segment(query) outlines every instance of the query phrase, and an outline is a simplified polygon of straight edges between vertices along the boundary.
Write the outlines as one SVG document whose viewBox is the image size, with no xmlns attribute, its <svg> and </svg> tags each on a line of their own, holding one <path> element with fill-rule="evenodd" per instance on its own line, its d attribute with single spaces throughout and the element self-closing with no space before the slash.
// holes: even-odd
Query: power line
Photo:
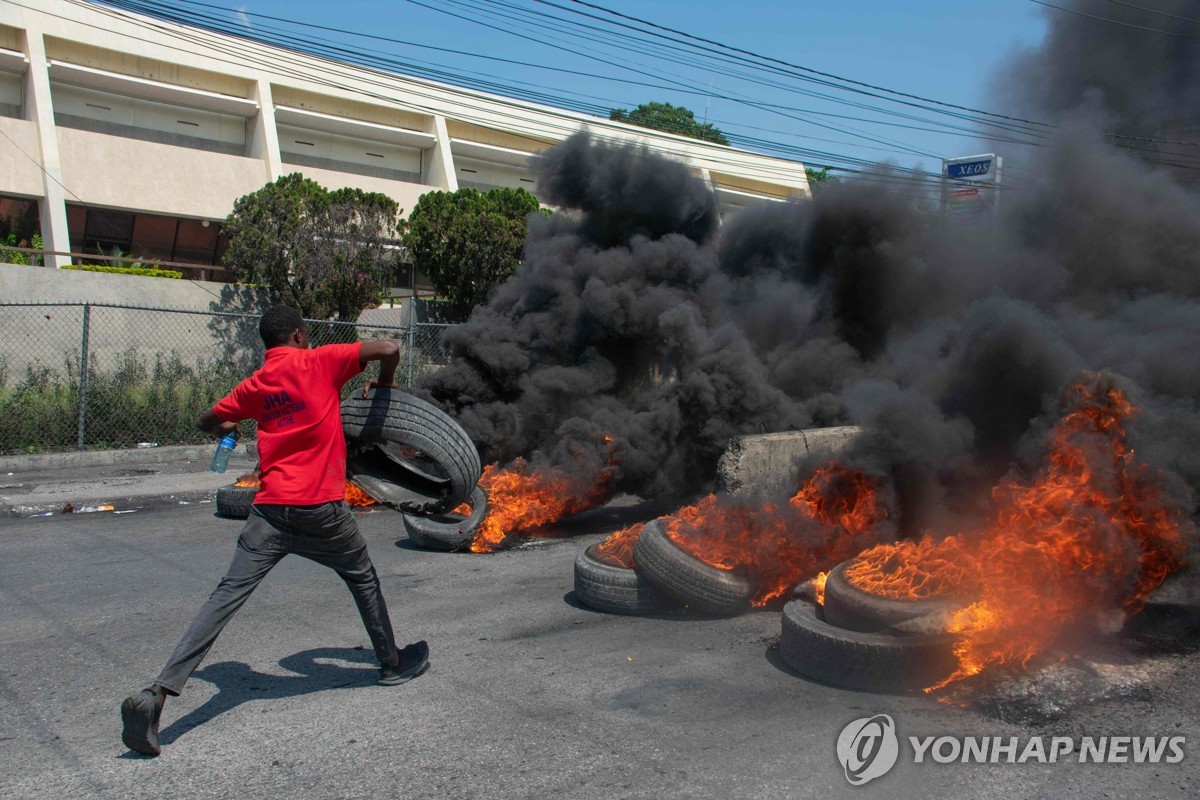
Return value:
<svg viewBox="0 0 1200 800">
<path fill-rule="evenodd" d="M 570 2 L 643 25 L 744 55 L 796 69 L 833 80 L 882 92 L 892 95 L 948 108 L 1005 120 L 1045 127 L 1053 127 L 1045 123 L 972 108 L 911 94 L 813 69 L 698 36 L 632 16 L 583 0 L 567 0 Z M 534 2 L 567 10 L 566 8 L 548 0 L 534 0 Z"/>
<path fill-rule="evenodd" d="M 1148 8 L 1119 0 L 1105 0 L 1116 5 L 1136 9 L 1148 13 L 1186 22 L 1200 24 L 1200 19 L 1189 18 L 1176 15 L 1170 13 Z"/>
<path fill-rule="evenodd" d="M 855 167 L 871 164 L 867 160 L 850 157 L 843 154 L 832 153 L 804 148 L 798 148 L 794 146 L 743 135 L 734 135 L 734 139 L 740 144 L 762 151 L 779 153 L 792 158 L 800 157 L 804 159 L 826 164 L 839 171 L 850 173 L 856 172 Z M 418 105 L 406 101 L 402 101 L 395 97 L 379 95 L 372 93 L 364 93 L 370 96 L 374 96 L 389 103 L 399 102 L 429 113 L 437 113 L 430 109 L 421 109 Z M 922 172 L 918 170 L 909 170 L 909 174 L 922 176 L 918 180 L 934 182 L 941 180 L 941 175 L 934 173 Z M 239 30 L 235 31 L 230 34 L 239 38 L 259 43 L 261 38 L 247 37 L 243 26 L 239 26 Z M 548 98 L 553 102 L 562 102 L 561 98 L 557 98 L 544 94 L 524 92 L 525 96 L 534 96 L 543 101 Z M 593 114 L 600 110 L 596 107 L 579 106 L 576 102 L 575 107 L 580 108 L 586 113 Z M 360 90 L 349 88 L 343 84 L 335 82 L 326 82 L 329 85 L 357 92 Z M 308 45 L 310 50 L 318 48 L 310 41 L 300 40 L 295 37 L 287 37 L 294 41 L 299 41 Z M 476 119 L 477 124 L 489 125 L 491 121 Z M 306 79 L 311 79 L 311 74 L 305 73 L 296 76 Z M 764 170 L 757 171 L 766 178 L 770 174 Z M 456 114 L 456 116 L 464 117 L 464 121 L 471 121 L 469 117 L 461 114 Z M 197 5 L 214 8 L 221 8 L 197 2 Z M 564 136 L 574 131 L 575 122 L 572 126 L 572 130 L 564 132 Z M 491 97 L 490 101 L 497 102 L 499 98 Z M 393 74 L 385 73 L 390 78 L 394 78 Z M 492 88 L 498 84 L 492 84 L 487 88 Z M 515 118 L 523 119 L 519 113 Z M 346 32 L 350 35 L 357 35 L 352 32 Z M 145 6 L 146 2 L 136 5 Z M 211 17 L 207 19 L 211 26 Z M 165 17 L 170 16 L 166 14 L 159 14 Z M 686 135 L 687 131 L 678 132 Z M 231 9 L 220 9 L 231 12 Z M 169 32 L 178 35 L 176 31 Z M 376 81 L 375 86 L 381 85 Z M 138 7 L 134 4 L 130 3 L 126 5 L 132 5 Z M 323 49 L 330 49 L 329 45 Z M 596 138 L 605 138 L 600 135 Z M 268 68 L 273 65 L 267 64 Z M 681 152 L 676 154 L 683 155 Z"/>
<path fill-rule="evenodd" d="M 1030 2 L 1063 12 L 1120 26 L 1177 38 L 1200 41 L 1200 37 L 1167 31 L 1160 29 L 1131 24 L 1106 17 L 1063 7 L 1039 0 L 1028 0 Z"/>
<path fill-rule="evenodd" d="M 594 56 L 590 56 L 560 45 L 551 44 L 526 35 L 484 22 L 481 20 L 431 6 L 417 0 L 407 0 L 412 4 L 432 10 L 478 25 L 510 34 L 529 41 L 533 41 L 566 52 L 638 74 L 647 75 L 644 71 Z M 801 118 L 752 101 L 726 95 L 713 95 L 735 102 L 827 129 L 833 130 L 876 143 L 889 144 L 905 149 L 912 154 L 930 158 L 938 158 L 937 155 L 920 151 L 895 142 L 827 124 Z M 690 86 L 686 84 L 678 84 L 694 92 L 704 92 L 703 87 Z"/>
<path fill-rule="evenodd" d="M 460 74 L 448 73 L 444 70 L 434 70 L 409 62 L 398 62 L 392 59 L 382 61 L 390 68 L 399 68 L 410 73 L 423 74 L 442 80 L 449 78 L 452 82 L 474 86 L 488 91 L 505 93 L 575 109 L 587 114 L 606 116 L 608 108 L 602 108 L 581 104 L 577 101 L 568 101 L 559 96 L 523 89 L 515 90 L 510 86 L 473 78 L 464 79 Z M 775 111 L 793 111 L 798 113 L 827 118 L 846 119 L 874 124 L 920 130 L 917 126 L 906 126 L 901 124 L 818 111 L 814 109 L 802 109 L 792 106 L 754 101 L 745 101 L 751 106 L 771 113 Z M 302 27 L 310 27 L 314 29 L 354 36 L 361 35 L 354 32 L 328 26 L 287 21 L 277 17 L 246 12 L 192 0 L 182 0 L 187 4 L 201 7 L 277 21 L 283 21 Z M 316 50 L 337 52 L 340 59 L 362 64 L 365 60 L 359 52 L 362 48 L 352 50 L 336 47 L 325 42 L 316 45 L 312 42 L 284 35 L 287 40 L 300 43 L 301 49 L 310 52 Z M 673 88 L 650 83 L 588 73 L 575 70 L 568 70 L 509 59 L 497 59 L 498 61 L 553 70 L 605 80 L 613 80 L 623 83 L 658 88 Z M 197 19 L 181 17 L 172 6 L 165 11 L 162 3 L 143 2 L 136 5 L 128 3 L 111 3 L 122 7 L 133 8 L 144 11 L 148 5 L 158 7 L 149 13 L 188 24 L 197 24 Z M 947 131 L 925 130 L 945 133 L 955 129 L 983 139 L 1005 143 L 1029 145 L 1035 143 L 1022 141 L 1001 136 L 989 135 L 970 129 L 948 126 L 944 123 L 935 123 L 947 128 Z M 843 100 L 839 101 L 826 95 L 813 95 L 832 100 L 862 107 L 875 112 L 886 113 L 915 121 L 932 122 L 909 114 L 902 114 L 894 111 L 853 103 Z M 845 128 L 816 122 L 810 119 L 801 119 L 800 121 L 859 138 L 866 136 L 853 128 Z M 890 145 L 906 152 L 913 153 L 913 149 L 900 143 L 876 137 L 867 137 L 867 140 Z M 404 45 L 411 45 L 416 43 L 369 34 L 360 34 L 369 39 L 387 41 Z M 496 58 L 447 48 L 433 48 L 438 50 L 456 53 L 478 58 Z M 680 87 L 677 81 L 675 91 L 682 91 L 692 94 L 709 94 L 709 92 Z M 198 23 L 212 28 L 211 17 L 206 20 L 202 18 Z M 234 35 L 244 35 L 244 27 L 239 25 L 237 30 L 230 32 Z M 726 98 L 723 94 L 718 96 L 738 103 L 742 98 Z M 933 154 L 918 151 L 914 153 L 935 158 Z M 381 63 L 381 59 L 370 59 L 370 63 Z M 795 119 L 791 114 L 779 114 L 785 117 Z M 780 87 L 778 83 L 772 82 L 766 85 Z M 516 8 L 510 4 L 498 3 L 506 7 Z M 522 81 L 517 81 L 525 85 L 539 86 Z M 269 30 L 279 30 L 266 25 Z M 228 29 L 219 29 L 226 33 Z M 742 79 L 746 76 L 736 75 Z M 572 92 L 568 94 L 580 94 Z"/>
<path fill-rule="evenodd" d="M 238 30 L 230 32 L 231 35 L 241 38 L 247 38 L 244 30 Z M 392 97 L 386 97 L 383 99 L 387 102 L 396 102 L 396 98 Z M 248 41 L 259 42 L 258 38 L 250 37 Z M 166 14 L 155 13 L 155 16 L 166 16 Z M 135 5 L 133 4 L 120 4 L 126 6 Z M 854 161 L 847 157 L 845 161 Z M 306 73 L 304 78 L 311 78 Z M 138 6 L 143 6 L 146 4 L 135 4 Z M 342 86 L 343 90 L 347 86 Z M 481 121 L 485 124 L 486 126 L 486 121 Z M 117 4 L 108 4 L 111 5 L 119 5 Z M 222 30 L 221 32 L 227 32 Z M 496 101 L 496 98 L 492 99 Z"/>
<path fill-rule="evenodd" d="M 427 114 L 442 113 L 437 109 L 414 101 L 411 96 L 439 101 L 443 99 L 422 93 L 417 87 L 421 85 L 419 81 L 403 79 L 408 86 L 404 89 L 409 97 L 402 98 L 348 86 L 342 83 L 314 75 L 313 64 L 296 62 L 292 59 L 283 59 L 300 65 L 295 70 L 281 65 L 280 53 L 271 53 L 271 60 L 252 57 L 245 48 L 229 49 L 226 45 L 210 42 L 183 31 L 168 29 L 136 17 L 107 12 L 101 9 L 100 13 L 116 16 L 139 27 L 147 27 L 178 39 L 189 41 L 235 57 L 236 60 L 207 55 L 215 60 L 239 66 L 254 64 L 280 74 L 350 92 Z M 493 111 L 496 115 L 516 123 L 528 120 L 528 108 L 499 97 L 485 97 L 493 105 L 508 106 L 514 109 L 511 113 Z M 754 167 L 747 176 L 768 180 L 783 177 L 794 180 L 795 174 Z M 685 159 L 692 155 L 663 139 L 655 147 L 661 152 Z M 455 119 L 488 127 L 496 124 L 493 119 L 474 117 L 463 110 L 455 114 Z M 572 119 L 560 127 L 560 135 L 564 138 L 579 130 L 579 121 Z M 327 65 L 321 69 L 333 75 L 346 76 L 337 69 L 346 65 L 321 59 Z M 607 136 L 592 130 L 592 135 L 598 140 L 629 144 L 628 140 Z M 711 161 L 718 162 L 723 159 L 716 154 L 725 149 L 714 145 L 706 157 Z M 128 38 L 153 44 L 162 44 L 161 40 L 145 39 L 120 32 Z M 237 38 L 258 45 L 263 43 L 236 33 Z M 463 91 L 450 87 L 438 87 L 455 95 Z M 745 173 L 746 166 L 741 163 L 735 164 L 729 166 Z M 371 85 L 388 89 L 378 82 L 363 81 Z M 551 108 L 545 112 L 553 116 L 561 116 Z M 76 0 L 69 0 L 79 5 L 87 5 Z M 388 78 L 396 79 L 394 75 L 386 74 Z M 356 80 L 362 80 L 361 76 L 354 76 Z"/>
</svg>

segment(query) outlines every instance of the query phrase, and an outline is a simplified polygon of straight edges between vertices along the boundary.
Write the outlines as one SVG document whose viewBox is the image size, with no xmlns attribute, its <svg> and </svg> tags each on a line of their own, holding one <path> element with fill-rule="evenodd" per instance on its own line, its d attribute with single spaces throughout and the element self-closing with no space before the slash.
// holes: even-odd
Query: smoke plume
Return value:
<svg viewBox="0 0 1200 800">
<path fill-rule="evenodd" d="M 1021 170 L 1004 191 L 996 218 L 961 222 L 900 183 L 844 180 L 808 199 L 747 208 L 719 226 L 713 195 L 686 167 L 636 147 L 597 142 L 582 133 L 549 151 L 536 165 L 542 198 L 560 209 L 550 220 L 532 218 L 522 267 L 447 338 L 453 364 L 428 378 L 422 389 L 456 415 L 491 462 L 529 456 L 555 463 L 616 463 L 618 489 L 663 499 L 686 499 L 710 488 L 719 454 L 733 435 L 852 423 L 868 429 L 846 456 L 851 463 L 888 482 L 901 533 L 947 530 L 979 517 L 990 486 L 1008 471 L 1034 468 L 1063 388 L 1084 370 L 1108 372 L 1141 407 L 1129 431 L 1139 457 L 1167 473 L 1180 509 L 1193 513 L 1200 466 L 1200 194 L 1188 188 L 1189 171 L 1169 164 L 1161 145 L 1139 147 L 1113 133 L 1155 134 L 1179 108 L 1200 109 L 1199 51 L 1194 44 L 1062 15 L 1053 17 L 1045 44 L 1011 67 L 1007 84 L 1024 88 L 1010 109 L 1050 123 L 1033 153 L 1005 156 Z M 1193 3 L 1177 2 L 1164 10 L 1195 11 Z"/>
</svg>

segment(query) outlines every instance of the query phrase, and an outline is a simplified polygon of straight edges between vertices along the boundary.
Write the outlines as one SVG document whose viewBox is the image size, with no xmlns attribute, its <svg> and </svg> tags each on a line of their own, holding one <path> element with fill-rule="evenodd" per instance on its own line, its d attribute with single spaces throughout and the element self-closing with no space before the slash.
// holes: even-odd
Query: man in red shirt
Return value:
<svg viewBox="0 0 1200 800">
<path fill-rule="evenodd" d="M 379 685 L 397 685 L 420 675 L 429 667 L 428 646 L 423 640 L 398 651 L 378 577 L 355 519 L 343 500 L 347 450 L 340 415 L 340 392 L 345 382 L 362 371 L 367 362 L 380 361 L 380 377 L 369 386 L 394 386 L 394 375 L 400 359 L 397 343 L 383 340 L 309 348 L 306 326 L 298 310 L 286 306 L 272 306 L 260 320 L 260 333 L 267 349 L 263 366 L 199 418 L 199 428 L 216 436 L 234 432 L 240 420 L 253 419 L 258 423 L 258 444 L 262 483 L 227 573 L 193 621 L 155 682 L 122 703 L 123 741 L 130 749 L 149 755 L 159 754 L 158 726 L 166 695 L 177 696 L 225 626 L 275 564 L 291 552 L 334 569 L 350 589 L 381 665 Z"/>
</svg>

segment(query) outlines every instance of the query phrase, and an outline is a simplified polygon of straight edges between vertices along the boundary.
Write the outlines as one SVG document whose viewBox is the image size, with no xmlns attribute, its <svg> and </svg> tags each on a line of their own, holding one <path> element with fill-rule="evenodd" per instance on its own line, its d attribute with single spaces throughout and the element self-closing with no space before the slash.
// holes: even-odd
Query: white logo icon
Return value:
<svg viewBox="0 0 1200 800">
<path fill-rule="evenodd" d="M 846 778 L 851 785 L 860 786 L 885 774 L 894 766 L 898 756 L 899 746 L 893 719 L 887 714 L 879 714 L 872 717 L 855 720 L 846 725 L 838 737 L 836 749 L 839 760 L 844 768 Z"/>
</svg>

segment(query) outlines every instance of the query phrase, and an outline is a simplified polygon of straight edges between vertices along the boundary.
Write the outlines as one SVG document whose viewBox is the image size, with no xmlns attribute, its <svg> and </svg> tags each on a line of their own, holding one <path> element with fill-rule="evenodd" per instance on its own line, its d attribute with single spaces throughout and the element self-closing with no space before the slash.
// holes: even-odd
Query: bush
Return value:
<svg viewBox="0 0 1200 800">
<path fill-rule="evenodd" d="M 0 238 L 0 245 L 11 247 L 18 247 L 39 250 L 44 249 L 44 244 L 40 234 L 34 234 L 28 239 L 19 239 L 16 232 L 11 232 Z M 43 256 L 26 253 L 5 250 L 0 252 L 0 263 L 8 263 L 24 265 L 42 266 Z"/>
<path fill-rule="evenodd" d="M 182 279 L 182 271 L 150 268 L 126 267 L 118 267 L 101 264 L 64 265 L 63 269 L 83 271 L 120 274 L 175 279 Z"/>
<path fill-rule="evenodd" d="M 515 272 L 519 263 L 528 229 L 527 218 L 533 213 L 542 211 L 537 197 L 522 189 L 497 188 L 484 192 L 464 187 L 455 192 L 433 191 L 422 194 L 411 213 L 404 239 L 409 258 L 416 270 L 427 275 L 453 315 L 464 319 L 475 306 L 485 303 L 492 289 Z"/>
<path fill-rule="evenodd" d="M 92 364 L 88 371 L 85 446 L 90 449 L 131 448 L 146 440 L 168 445 L 209 443 L 212 438 L 195 428 L 197 418 L 245 377 L 221 361 L 203 359 L 188 365 L 175 353 L 157 355 L 151 360 L 130 349 L 117 358 L 112 368 L 101 371 Z M 41 365 L 28 365 L 22 378 L 10 387 L 7 364 L 0 358 L 0 420 L 0 453 L 30 452 L 71 449 L 77 445 L 80 389 L 78 358 L 65 362 L 65 374 Z M 252 428 L 243 425 L 243 434 L 252 434 Z"/>
</svg>

